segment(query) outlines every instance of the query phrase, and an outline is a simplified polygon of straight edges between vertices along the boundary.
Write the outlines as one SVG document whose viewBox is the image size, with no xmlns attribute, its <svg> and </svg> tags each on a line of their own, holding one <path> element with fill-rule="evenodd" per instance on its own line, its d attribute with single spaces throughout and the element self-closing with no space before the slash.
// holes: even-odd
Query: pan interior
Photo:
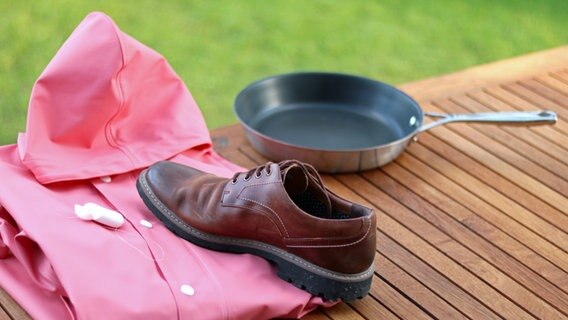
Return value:
<svg viewBox="0 0 568 320">
<path fill-rule="evenodd" d="M 408 133 L 403 130 L 395 119 L 389 119 L 387 115 L 374 112 L 367 108 L 359 108 L 355 106 L 342 103 L 316 102 L 299 102 L 273 108 L 266 109 L 256 115 L 249 125 L 261 133 L 272 138 L 291 144 L 311 148 L 340 151 L 375 147 L 395 141 L 404 137 Z"/>
</svg>

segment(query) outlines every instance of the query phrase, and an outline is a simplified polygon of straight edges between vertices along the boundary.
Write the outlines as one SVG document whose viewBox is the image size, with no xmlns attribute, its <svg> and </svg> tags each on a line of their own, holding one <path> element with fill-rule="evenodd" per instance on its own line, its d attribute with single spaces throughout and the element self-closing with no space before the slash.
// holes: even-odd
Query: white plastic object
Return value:
<svg viewBox="0 0 568 320">
<path fill-rule="evenodd" d="M 147 228 L 151 228 L 153 227 L 152 223 L 146 220 L 142 219 L 141 221 L 140 219 L 140 224 L 145 227 Z"/>
<path fill-rule="evenodd" d="M 184 294 L 188 296 L 192 296 L 196 293 L 195 292 L 194 288 L 189 285 L 185 284 L 181 286 L 180 291 Z"/>
<path fill-rule="evenodd" d="M 74 206 L 75 210 L 75 214 L 82 220 L 92 220 L 104 225 L 115 228 L 121 227 L 124 222 L 124 218 L 123 215 L 116 211 L 108 209 L 93 203 L 87 203 L 81 206 L 77 204 Z"/>
<path fill-rule="evenodd" d="M 100 177 L 100 180 L 105 183 L 110 183 L 112 180 L 113 179 L 109 176 L 102 176 L 104 177 Z"/>
</svg>

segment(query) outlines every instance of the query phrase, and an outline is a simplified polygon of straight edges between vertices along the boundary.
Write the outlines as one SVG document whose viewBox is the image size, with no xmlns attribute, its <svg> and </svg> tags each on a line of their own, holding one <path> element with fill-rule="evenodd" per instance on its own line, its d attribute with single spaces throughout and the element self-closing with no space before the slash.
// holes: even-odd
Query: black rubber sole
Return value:
<svg viewBox="0 0 568 320">
<path fill-rule="evenodd" d="M 374 271 L 373 265 L 364 272 L 357 274 L 342 274 L 316 266 L 301 258 L 290 254 L 276 247 L 252 240 L 230 238 L 204 233 L 191 227 L 175 217 L 175 215 L 156 198 L 146 181 L 146 170 L 140 174 L 137 183 L 137 190 L 143 201 L 153 214 L 171 231 L 178 236 L 197 245 L 211 250 L 235 253 L 248 253 L 262 257 L 276 264 L 278 277 L 305 291 L 329 301 L 341 300 L 350 301 L 363 297 L 369 293 Z"/>
</svg>

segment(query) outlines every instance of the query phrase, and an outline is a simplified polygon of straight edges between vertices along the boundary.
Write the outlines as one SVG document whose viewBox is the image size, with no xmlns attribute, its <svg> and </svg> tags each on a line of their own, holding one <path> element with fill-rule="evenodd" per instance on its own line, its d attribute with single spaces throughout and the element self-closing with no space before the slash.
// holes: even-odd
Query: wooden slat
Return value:
<svg viewBox="0 0 568 320">
<path fill-rule="evenodd" d="M 545 168 L 534 162 L 527 159 L 512 149 L 505 143 L 500 143 L 495 139 L 493 139 L 476 130 L 471 125 L 451 124 L 447 127 L 467 140 L 490 153 L 492 157 L 498 158 L 510 165 L 518 170 L 522 170 L 524 174 L 528 175 L 542 184 L 547 186 L 564 197 L 568 195 L 568 182 L 557 176 Z M 464 110 L 449 100 L 435 102 L 435 107 L 431 105 L 427 109 L 439 112 L 454 112 L 451 110 Z M 522 147 L 519 143 L 517 147 Z M 485 130 L 491 130 L 490 127 Z M 528 149 L 524 152 L 530 152 Z"/>
<path fill-rule="evenodd" d="M 323 310 L 324 313 L 332 319 L 337 320 L 343 320 L 341 319 L 350 320 L 364 320 L 364 318 L 353 309 L 348 304 L 340 303 L 331 308 Z"/>
<path fill-rule="evenodd" d="M 552 77 L 566 84 L 568 84 L 568 72 L 565 70 L 557 70 L 549 73 L 551 77 Z"/>
<path fill-rule="evenodd" d="M 430 184 L 453 199 L 464 205 L 469 207 L 471 201 L 479 204 L 474 206 L 476 215 L 482 218 L 496 228 L 508 232 L 514 229 L 513 235 L 518 235 L 519 242 L 526 242 L 527 246 L 535 248 L 538 252 L 542 251 L 549 252 L 557 252 L 559 259 L 553 260 L 562 262 L 566 256 L 550 242 L 530 231 L 532 226 L 531 222 L 536 221 L 542 224 L 541 218 L 528 211 L 489 185 L 485 184 L 477 178 L 423 146 L 418 144 L 409 149 L 408 153 L 398 158 L 396 162 L 422 179 L 427 179 Z M 554 214 L 548 225 L 565 231 L 568 225 L 563 223 L 568 220 L 567 216 L 556 211 L 549 210 Z M 518 212 L 522 212 L 525 216 L 520 219 Z M 387 167 L 384 171 L 394 170 Z M 510 214 L 503 216 L 502 212 Z M 542 270 L 542 265 L 537 268 Z M 488 226 L 482 229 L 487 230 Z M 500 234 L 500 239 L 504 236 Z M 465 199 L 473 199 L 468 201 Z"/>
<path fill-rule="evenodd" d="M 564 82 L 568 83 L 568 67 L 567 67 L 564 65 L 563 67 L 555 71 L 552 72 L 555 73 L 560 76 L 560 77 Z"/>
<path fill-rule="evenodd" d="M 20 320 L 31 319 L 27 313 L 12 299 L 9 294 L 2 289 L 0 289 L 0 304 L 2 308 L 4 315 L 8 314 L 10 319 Z"/>
<path fill-rule="evenodd" d="M 378 187 L 379 180 L 381 190 L 389 194 L 391 198 L 395 198 L 409 209 L 415 212 L 424 212 L 424 220 L 411 215 L 403 214 L 407 209 L 398 208 L 397 220 L 411 230 L 415 230 L 416 234 L 437 248 L 458 263 L 522 306 L 526 299 L 530 299 L 535 305 L 525 306 L 536 314 L 543 309 L 547 309 L 554 314 L 553 310 L 547 306 L 544 301 L 539 301 L 534 294 L 519 286 L 511 277 L 517 275 L 525 276 L 530 273 L 528 269 L 519 264 L 502 252 L 497 251 L 488 243 L 470 232 L 458 223 L 445 218 L 443 213 L 406 190 L 383 174 L 378 171 L 374 171 L 366 176 Z M 500 263 L 502 268 L 506 268 L 509 274 L 502 272 L 476 255 L 450 236 L 457 237 L 464 243 L 473 248 L 486 258 L 490 259 L 492 263 Z M 531 280 L 523 282 L 535 289 L 544 292 L 550 291 L 562 293 L 556 287 L 550 286 L 543 288 L 539 282 Z M 444 230 L 446 234 L 435 228 L 426 221 L 437 221 L 436 227 Z M 561 299 L 557 304 L 564 307 Z M 507 292 L 507 288 L 511 289 L 511 293 Z M 496 278 L 500 280 L 491 281 Z M 492 275 L 486 278 L 488 274 Z"/>
<path fill-rule="evenodd" d="M 432 317 L 426 313 L 410 300 L 408 299 L 398 291 L 379 277 L 374 277 L 369 294 L 374 298 L 381 301 L 382 304 L 402 319 L 432 319 Z"/>
<path fill-rule="evenodd" d="M 536 163 L 564 180 L 568 180 L 568 152 L 560 152 L 561 149 L 555 150 L 555 145 L 547 141 L 524 127 L 503 125 L 493 125 L 470 123 L 471 126 L 483 134 L 499 142 L 515 152 Z M 492 112 L 493 110 L 487 107 L 470 97 L 466 96 L 458 96 L 451 99 L 454 104 L 453 110 L 458 110 L 461 112 Z M 557 151 L 559 154 L 550 154 L 550 151 Z"/>
<path fill-rule="evenodd" d="M 540 83 L 541 83 L 546 86 L 555 90 L 563 95 L 565 99 L 568 99 L 568 83 L 562 81 L 555 77 L 555 73 L 551 71 L 551 73 L 536 76 L 534 79 Z"/>
<path fill-rule="evenodd" d="M 558 223 L 560 227 L 565 227 L 564 231 L 568 231 L 568 226 L 561 222 L 565 221 L 565 214 L 554 208 L 538 198 L 531 193 L 512 183 L 511 181 L 480 164 L 457 149 L 445 143 L 440 139 L 429 133 L 420 136 L 418 144 L 413 144 L 409 146 L 408 151 L 412 152 L 416 146 L 421 145 L 425 146 L 467 172 L 474 172 L 477 179 L 481 180 L 486 184 L 538 215 L 552 223 Z M 440 160 L 431 157 L 424 160 L 432 166 L 439 166 Z M 481 188 L 477 186 L 473 188 L 468 188 L 474 193 Z M 443 166 L 438 170 L 443 173 L 446 171 Z M 467 188 L 471 182 L 462 184 Z"/>
<path fill-rule="evenodd" d="M 12 320 L 12 319 L 5 310 L 0 308 L 0 320 Z"/>
<path fill-rule="evenodd" d="M 400 318 L 378 301 L 374 299 L 361 299 L 349 303 L 352 307 L 358 311 L 361 315 L 368 319 L 390 319 L 395 320 Z"/>
<path fill-rule="evenodd" d="M 554 297 L 551 301 L 555 307 L 568 313 L 568 295 L 556 286 L 560 283 L 549 282 L 511 256 L 504 250 L 500 250 L 493 244 L 461 224 L 470 225 L 480 224 L 489 227 L 488 223 L 476 215 L 477 210 L 473 207 L 465 206 L 457 202 L 415 176 L 410 172 L 396 164 L 392 164 L 384 169 L 386 174 L 377 171 L 373 181 L 380 181 L 380 188 L 392 197 L 397 199 L 407 207 L 415 212 L 423 212 L 422 217 L 427 221 L 437 221 L 436 226 L 454 240 L 486 260 L 509 277 L 516 278 L 518 282 L 539 296 L 545 297 L 553 293 Z M 555 273 L 552 281 L 559 280 L 563 288 L 567 289 L 568 274 L 541 259 L 539 267 L 547 269 L 547 273 Z M 409 166 L 419 171 L 428 167 L 416 161 Z M 427 239 L 433 231 L 422 228 L 426 234 L 421 237 Z M 521 246 L 516 246 L 516 250 L 522 250 L 529 256 L 530 252 Z M 457 220 L 447 219 L 446 214 L 450 215 Z M 433 181 L 431 185 L 439 185 Z M 537 255 L 532 252 L 533 257 Z M 407 190 L 404 186 L 408 186 Z"/>
<path fill-rule="evenodd" d="M 524 80 L 517 82 L 522 86 L 553 102 L 558 105 L 565 108 L 568 107 L 568 97 L 565 95 L 537 81 L 533 79 Z"/>
<path fill-rule="evenodd" d="M 377 253 L 375 265 L 381 268 L 380 275 L 394 287 L 408 295 L 410 299 L 420 306 L 429 306 L 427 309 L 431 314 L 437 318 L 444 319 L 467 319 L 467 317 L 422 284 L 380 253 Z"/>
<path fill-rule="evenodd" d="M 530 228 L 541 235 L 550 237 L 554 242 L 558 242 L 558 245 L 565 250 L 568 250 L 568 236 L 563 232 L 559 230 L 554 226 L 543 220 L 539 219 L 522 207 L 505 198 L 499 197 L 494 200 L 493 204 L 511 216 L 517 216 L 528 224 Z M 458 192 L 458 190 L 454 190 L 452 185 L 447 185 L 448 189 L 452 189 L 452 192 Z M 560 204 L 562 202 L 562 197 L 558 196 Z M 522 173 L 518 173 L 520 178 L 523 178 Z M 497 159 L 490 155 L 489 159 Z M 531 178 L 524 176 L 527 180 Z M 540 188 L 545 188 L 542 184 Z M 509 169 L 509 167 L 503 167 Z"/>
<path fill-rule="evenodd" d="M 418 280 L 454 307 L 470 318 L 475 319 L 500 319 L 498 315 L 475 297 L 461 287 L 457 285 L 438 271 L 418 257 L 414 255 L 411 251 L 404 247 L 382 232 L 377 233 L 378 251 L 398 265 L 407 272 L 413 275 Z M 428 304 L 424 304 L 423 308 L 433 308 Z"/>
<path fill-rule="evenodd" d="M 547 138 L 547 131 L 552 130 L 551 126 L 544 126 L 516 127 L 502 126 L 503 130 L 522 139 L 534 147 L 549 155 L 558 161 L 568 165 L 568 149 L 562 147 Z M 471 110 L 488 112 L 501 111 L 514 111 L 515 109 L 492 96 L 482 91 L 478 91 L 467 94 L 467 96 L 460 96 L 453 98 L 456 102 Z"/>
<path fill-rule="evenodd" d="M 566 199 L 565 197 L 536 179 L 492 154 L 475 143 L 449 129 L 451 125 L 434 128 L 428 132 L 442 140 L 447 144 L 453 146 L 477 161 L 486 167 L 505 177 L 527 191 L 540 198 L 562 212 L 568 212 L 566 205 Z M 432 106 L 427 106 L 425 110 L 441 111 L 440 109 Z M 468 130 L 466 126 L 461 125 L 463 130 Z M 454 126 L 460 125 L 456 123 Z"/>
<path fill-rule="evenodd" d="M 566 66 L 564 64 L 563 68 L 553 71 L 552 72 L 554 75 L 560 77 L 558 78 L 565 82 L 568 83 L 568 70 Z"/>
<path fill-rule="evenodd" d="M 503 88 L 508 91 L 527 101 L 531 104 L 545 110 L 551 110 L 557 113 L 560 120 L 563 120 L 562 123 L 568 122 L 568 109 L 564 108 L 553 101 L 546 98 L 534 92 L 523 86 L 518 83 L 510 83 L 502 85 Z M 564 125 L 561 126 L 556 127 L 565 134 L 568 133 Z"/>
<path fill-rule="evenodd" d="M 483 183 L 487 184 L 502 193 L 515 199 L 525 197 L 529 200 L 534 200 L 537 205 L 540 200 L 504 178 L 481 165 L 472 159 L 452 148 L 436 137 L 427 134 L 422 136 L 420 143 L 428 147 L 432 152 L 423 151 L 420 155 L 418 147 L 411 146 L 408 152 L 421 157 L 423 161 L 437 168 L 442 174 L 471 192 L 483 198 L 490 197 L 495 193 L 489 188 L 485 187 Z M 564 252 L 554 246 L 544 237 L 531 233 L 521 232 L 519 228 L 511 228 L 512 225 L 519 224 L 523 225 L 528 229 L 532 230 L 533 226 L 528 224 L 523 220 L 510 219 L 501 215 L 485 216 L 485 219 L 498 228 L 542 255 L 547 259 L 563 269 L 568 271 L 568 263 L 563 257 Z M 494 211 L 481 211 L 476 214 L 490 213 Z M 543 209 L 550 208 L 544 202 Z M 447 193 L 453 195 L 453 189 Z M 552 207 L 550 212 L 557 212 Z M 556 215 L 562 217 L 562 212 Z M 562 223 L 562 229 L 567 228 Z M 442 156 L 447 162 L 442 161 Z M 460 197 L 456 199 L 461 201 Z"/>
<path fill-rule="evenodd" d="M 540 106 L 536 105 L 530 101 L 526 100 L 510 91 L 506 90 L 501 87 L 486 87 L 484 91 L 497 98 L 509 104 L 518 110 L 525 110 L 530 111 L 547 109 L 546 106 Z M 568 130 L 568 123 L 565 121 L 559 121 L 553 126 L 548 128 L 554 132 L 549 133 L 549 134 L 553 141 L 563 147 L 566 147 L 562 141 L 565 141 Z"/>
<path fill-rule="evenodd" d="M 524 86 L 517 82 L 518 83 L 510 83 L 502 85 L 505 90 L 509 91 L 514 94 L 536 106 L 539 108 L 546 110 L 551 110 L 557 113 L 559 119 L 564 121 L 568 121 L 568 110 L 557 103 L 530 89 Z M 564 131 L 564 126 L 558 128 L 561 129 L 563 133 L 568 133 Z"/>
</svg>

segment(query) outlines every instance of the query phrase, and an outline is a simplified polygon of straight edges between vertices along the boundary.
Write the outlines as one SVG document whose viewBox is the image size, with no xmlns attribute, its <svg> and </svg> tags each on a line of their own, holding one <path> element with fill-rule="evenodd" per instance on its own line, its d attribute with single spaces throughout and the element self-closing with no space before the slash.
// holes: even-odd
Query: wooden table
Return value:
<svg viewBox="0 0 568 320">
<path fill-rule="evenodd" d="M 360 173 L 324 177 L 326 185 L 340 195 L 374 208 L 378 216 L 376 270 L 370 295 L 364 299 L 311 313 L 305 319 L 425 319 L 430 318 L 453 319 L 524 319 L 531 318 L 554 319 L 568 318 L 568 123 L 568 46 L 468 69 L 455 73 L 399 86 L 419 101 L 424 110 L 442 112 L 483 112 L 487 111 L 549 109 L 557 112 L 560 121 L 553 127 L 503 127 L 483 125 L 455 124 L 439 127 L 420 135 L 418 143 L 412 144 L 402 156 L 382 169 Z M 227 158 L 245 167 L 252 167 L 267 161 L 247 144 L 240 126 L 236 125 L 212 131 L 216 150 Z M 0 295 L 4 316 L 20 319 L 26 315 L 5 293 Z"/>
</svg>

